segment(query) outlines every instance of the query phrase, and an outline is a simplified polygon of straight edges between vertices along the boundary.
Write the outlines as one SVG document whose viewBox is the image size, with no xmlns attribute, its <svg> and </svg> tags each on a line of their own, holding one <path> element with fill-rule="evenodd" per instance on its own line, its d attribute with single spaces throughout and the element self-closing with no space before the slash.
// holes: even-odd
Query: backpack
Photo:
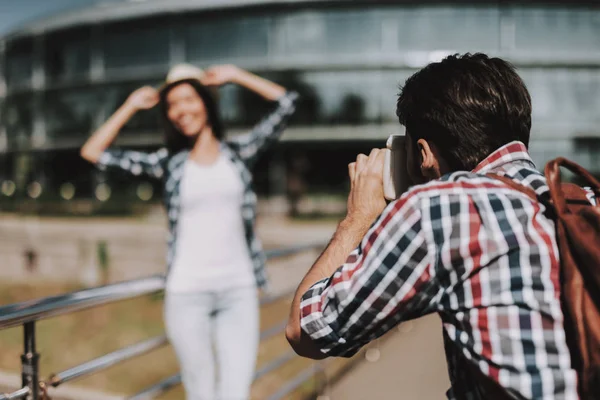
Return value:
<svg viewBox="0 0 600 400">
<path fill-rule="evenodd" d="M 514 189 L 545 205 L 551 218 L 555 221 L 557 241 L 560 255 L 560 278 L 561 300 L 567 344 L 570 351 L 572 367 L 578 372 L 578 391 L 581 400 L 600 399 L 600 203 L 595 206 L 590 203 L 583 188 L 574 184 L 561 182 L 560 166 L 568 169 L 577 177 L 584 180 L 600 201 L 600 182 L 578 164 L 561 157 L 547 163 L 544 172 L 549 190 L 549 200 L 538 197 L 534 191 L 508 178 L 494 174 L 486 175 L 504 183 Z M 471 368 L 490 399 L 497 400 L 508 399 L 512 397 L 494 381 L 483 375 L 479 369 Z"/>
</svg>

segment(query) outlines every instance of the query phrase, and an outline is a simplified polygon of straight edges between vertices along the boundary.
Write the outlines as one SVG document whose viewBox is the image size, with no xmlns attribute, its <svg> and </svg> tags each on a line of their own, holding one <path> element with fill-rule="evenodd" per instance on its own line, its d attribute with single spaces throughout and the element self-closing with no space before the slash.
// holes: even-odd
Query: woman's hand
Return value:
<svg viewBox="0 0 600 400">
<path fill-rule="evenodd" d="M 201 81 L 202 85 L 213 86 L 220 86 L 229 83 L 234 83 L 246 88 L 256 93 L 266 99 L 273 101 L 278 99 L 285 94 L 286 90 L 281 86 L 231 64 L 219 65 L 211 67 L 205 70 L 205 74 Z"/>
<path fill-rule="evenodd" d="M 205 70 L 205 76 L 201 79 L 201 83 L 205 85 L 220 86 L 231 82 L 235 82 L 241 73 L 241 69 L 233 65 L 219 65 L 211 67 Z"/>
<path fill-rule="evenodd" d="M 150 109 L 157 105 L 160 100 L 160 97 L 158 91 L 152 87 L 148 86 L 143 87 L 138 89 L 131 93 L 125 103 L 136 111 Z"/>
<path fill-rule="evenodd" d="M 117 136 L 120 131 L 133 116 L 137 111 L 149 109 L 157 105 L 160 99 L 158 91 L 152 87 L 146 86 L 133 91 L 129 96 L 122 106 L 100 127 L 96 131 L 86 142 L 81 148 L 80 153 L 83 158 L 93 163 L 97 163 L 103 152 L 107 149 Z"/>
</svg>

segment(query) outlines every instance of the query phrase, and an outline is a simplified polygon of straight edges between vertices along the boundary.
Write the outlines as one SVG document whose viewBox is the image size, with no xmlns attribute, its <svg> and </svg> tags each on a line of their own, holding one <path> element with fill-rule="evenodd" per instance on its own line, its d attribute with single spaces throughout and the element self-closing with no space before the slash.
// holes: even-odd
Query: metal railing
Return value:
<svg viewBox="0 0 600 400">
<path fill-rule="evenodd" d="M 166 336 L 155 337 L 123 348 L 52 375 L 47 380 L 39 380 L 39 355 L 36 349 L 36 322 L 42 320 L 73 312 L 120 301 L 157 293 L 165 289 L 165 278 L 162 274 L 145 278 L 77 291 L 72 293 L 23 302 L 0 307 L 0 330 L 19 326 L 23 326 L 24 338 L 24 350 L 21 357 L 22 371 L 22 388 L 11 393 L 0 395 L 0 400 L 22 399 L 33 400 L 48 399 L 48 387 L 57 387 L 65 383 L 97 372 L 160 348 L 168 344 Z M 127 398 L 131 400 L 151 399 L 181 384 L 181 375 L 175 374 Z M 303 371 L 282 386 L 269 400 L 278 400 L 290 393 L 312 377 L 316 369 L 312 367 Z M 323 248 L 324 243 L 317 243 L 266 251 L 267 260 L 289 256 L 305 251 Z M 290 350 L 256 371 L 254 379 L 258 379 L 295 358 L 295 354 Z M 284 332 L 285 320 L 261 332 L 260 336 L 261 342 Z M 261 298 L 261 306 L 276 302 L 291 295 L 293 289 L 277 295 Z"/>
</svg>

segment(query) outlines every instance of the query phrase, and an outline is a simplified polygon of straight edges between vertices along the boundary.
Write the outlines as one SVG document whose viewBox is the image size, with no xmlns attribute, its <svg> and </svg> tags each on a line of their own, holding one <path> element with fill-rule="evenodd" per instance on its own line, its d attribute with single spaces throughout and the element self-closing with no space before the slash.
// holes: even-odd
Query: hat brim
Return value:
<svg viewBox="0 0 600 400">
<path fill-rule="evenodd" d="M 202 83 L 199 79 L 195 78 L 183 78 L 181 79 L 175 80 L 171 82 L 165 82 L 160 86 L 156 89 L 160 95 L 162 95 L 177 86 L 185 83 L 194 82 L 199 84 L 204 87 L 216 98 L 218 98 L 218 86 L 214 85 L 206 85 Z"/>
</svg>

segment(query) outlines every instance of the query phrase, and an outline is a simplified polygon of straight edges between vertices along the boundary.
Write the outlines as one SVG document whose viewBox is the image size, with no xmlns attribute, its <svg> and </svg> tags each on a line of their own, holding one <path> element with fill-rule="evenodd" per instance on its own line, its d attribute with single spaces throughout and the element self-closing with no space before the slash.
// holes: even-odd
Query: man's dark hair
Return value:
<svg viewBox="0 0 600 400">
<path fill-rule="evenodd" d="M 168 117 L 168 107 L 167 96 L 170 91 L 175 87 L 185 83 L 190 84 L 195 90 L 203 101 L 207 115 L 207 123 L 211 126 L 213 134 L 218 140 L 222 140 L 225 136 L 225 132 L 219 112 L 216 96 L 209 88 L 201 84 L 198 80 L 192 79 L 187 79 L 172 83 L 163 88 L 160 93 L 160 99 L 161 111 L 165 126 L 165 138 L 166 146 L 171 154 L 175 154 L 184 149 L 191 149 L 196 138 L 189 138 L 182 134 L 171 122 Z"/>
<path fill-rule="evenodd" d="M 401 124 L 405 126 L 408 134 L 413 142 L 422 138 L 434 143 L 452 170 L 472 170 L 480 162 L 501 146 L 517 140 L 528 146 L 531 124 L 531 99 L 527 88 L 511 64 L 499 58 L 490 58 L 484 54 L 467 54 L 461 55 L 452 55 L 439 62 L 430 64 L 410 77 L 402 88 L 397 103 L 397 115 Z"/>
</svg>

